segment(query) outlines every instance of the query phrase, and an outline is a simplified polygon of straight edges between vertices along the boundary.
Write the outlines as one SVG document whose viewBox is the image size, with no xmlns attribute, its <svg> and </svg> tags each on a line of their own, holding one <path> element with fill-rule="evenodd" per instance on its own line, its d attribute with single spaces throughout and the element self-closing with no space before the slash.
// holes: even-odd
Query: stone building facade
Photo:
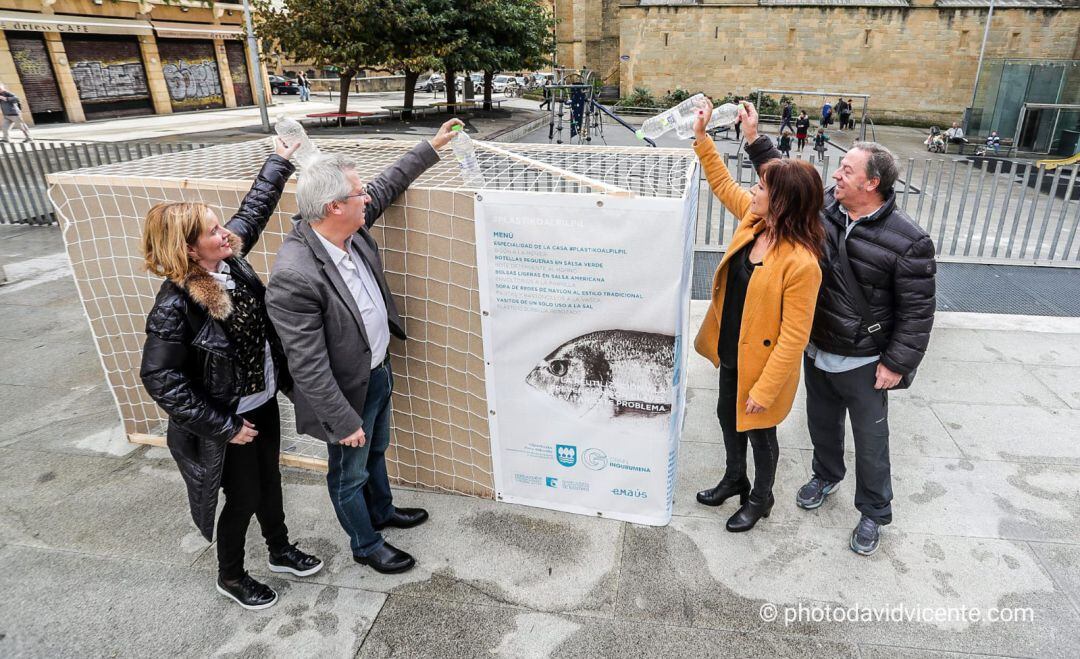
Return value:
<svg viewBox="0 0 1080 659">
<path fill-rule="evenodd" d="M 642 86 L 657 94 L 678 87 L 720 96 L 730 93 L 745 94 L 757 88 L 813 90 L 871 94 L 870 109 L 878 119 L 902 118 L 944 122 L 958 118 L 970 103 L 989 0 L 570 0 L 556 3 L 559 65 L 593 70 L 608 84 L 619 84 L 623 96 Z M 1080 60 L 1080 0 L 996 0 L 985 59 Z M 804 106 L 820 105 L 820 99 L 802 97 Z"/>
<path fill-rule="evenodd" d="M 257 74 L 263 77 L 265 91 L 270 92 L 264 65 L 249 71 L 244 38 L 242 5 L 218 2 L 211 6 L 195 0 L 177 0 L 167 5 L 161 0 L 0 0 L 0 80 L 21 99 L 26 122 L 81 122 L 94 119 L 254 105 Z"/>
</svg>

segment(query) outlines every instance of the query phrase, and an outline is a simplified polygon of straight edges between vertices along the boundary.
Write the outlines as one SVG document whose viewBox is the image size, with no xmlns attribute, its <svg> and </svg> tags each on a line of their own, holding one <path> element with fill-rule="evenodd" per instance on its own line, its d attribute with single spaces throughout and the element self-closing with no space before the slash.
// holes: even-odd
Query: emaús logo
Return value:
<svg viewBox="0 0 1080 659">
<path fill-rule="evenodd" d="M 546 477 L 545 482 L 546 486 L 550 488 L 558 488 L 558 479 L 553 477 Z"/>
<path fill-rule="evenodd" d="M 596 448 L 587 448 L 582 454 L 582 462 L 586 468 L 596 471 L 602 470 L 608 466 L 608 459 L 606 453 L 600 449 Z"/>
<path fill-rule="evenodd" d="M 558 463 L 566 467 L 573 467 L 577 461 L 577 450 L 576 446 L 558 444 L 560 445 L 556 445 L 556 455 Z"/>
</svg>

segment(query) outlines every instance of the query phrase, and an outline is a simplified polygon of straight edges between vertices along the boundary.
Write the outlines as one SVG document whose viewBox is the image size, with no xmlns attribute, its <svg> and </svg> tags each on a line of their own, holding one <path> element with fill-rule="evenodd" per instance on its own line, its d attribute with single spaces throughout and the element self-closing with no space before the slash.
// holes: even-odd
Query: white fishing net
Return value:
<svg viewBox="0 0 1080 659">
<path fill-rule="evenodd" d="M 492 463 L 488 428 L 473 212 L 476 190 L 465 186 L 447 148 L 442 161 L 431 168 L 386 212 L 372 234 L 381 246 L 387 280 L 410 335 L 409 342 L 391 341 L 391 355 L 395 378 L 393 434 L 388 460 L 391 478 L 398 483 L 488 497 L 492 495 Z M 167 417 L 146 394 L 138 377 L 146 318 L 161 281 L 144 271 L 140 247 L 143 219 L 151 206 L 162 201 L 202 201 L 215 207 L 223 218 L 231 217 L 272 148 L 263 139 L 49 175 L 50 196 L 58 215 L 80 293 L 111 390 L 131 441 L 161 444 Z M 493 144 L 479 143 L 477 153 L 489 189 L 682 197 L 694 155 L 684 150 Z M 314 140 L 323 152 L 347 153 L 356 160 L 361 178 L 370 179 L 403 155 L 414 143 L 397 141 Z M 248 260 L 265 280 L 296 210 L 291 181 L 274 215 Z M 291 406 L 283 396 L 283 462 L 315 468 L 325 464 L 325 444 L 294 431 Z"/>
</svg>

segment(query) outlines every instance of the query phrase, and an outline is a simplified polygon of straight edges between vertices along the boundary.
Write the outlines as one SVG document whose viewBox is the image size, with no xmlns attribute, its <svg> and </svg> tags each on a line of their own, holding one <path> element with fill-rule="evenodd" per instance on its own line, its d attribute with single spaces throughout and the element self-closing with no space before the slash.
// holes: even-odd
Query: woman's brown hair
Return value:
<svg viewBox="0 0 1080 659">
<path fill-rule="evenodd" d="M 808 250 L 818 259 L 822 258 L 825 233 L 819 216 L 824 200 L 823 183 L 815 167 L 806 161 L 795 159 L 775 159 L 765 164 L 758 172 L 769 196 L 770 232 L 775 244 L 782 241 L 802 246 Z"/>
<path fill-rule="evenodd" d="M 188 247 L 196 243 L 200 234 L 207 225 L 211 210 L 206 204 L 195 202 L 163 202 L 155 205 L 147 213 L 142 242 L 144 261 L 146 269 L 153 274 L 167 278 L 178 284 L 182 283 L 197 265 L 190 257 Z"/>
</svg>

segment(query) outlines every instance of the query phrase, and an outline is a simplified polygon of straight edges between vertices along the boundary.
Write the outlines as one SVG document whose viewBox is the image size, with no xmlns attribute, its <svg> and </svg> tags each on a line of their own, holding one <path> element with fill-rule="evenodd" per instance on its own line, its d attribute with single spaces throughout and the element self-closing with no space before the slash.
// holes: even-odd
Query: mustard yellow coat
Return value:
<svg viewBox="0 0 1080 659">
<path fill-rule="evenodd" d="M 753 273 L 749 281 L 739 335 L 738 360 L 738 387 L 736 417 L 738 431 L 777 426 L 789 413 L 797 391 L 803 352 L 809 340 L 821 277 L 820 266 L 815 256 L 803 246 L 784 242 L 775 244 Z M 713 192 L 728 210 L 740 220 L 725 254 L 714 275 L 711 304 L 695 340 L 695 349 L 719 368 L 718 341 L 730 258 L 766 227 L 763 219 L 749 212 L 751 195 L 734 181 L 712 141 L 695 142 L 694 147 Z M 766 409 L 762 412 L 746 415 L 746 404 L 748 395 Z"/>
</svg>

